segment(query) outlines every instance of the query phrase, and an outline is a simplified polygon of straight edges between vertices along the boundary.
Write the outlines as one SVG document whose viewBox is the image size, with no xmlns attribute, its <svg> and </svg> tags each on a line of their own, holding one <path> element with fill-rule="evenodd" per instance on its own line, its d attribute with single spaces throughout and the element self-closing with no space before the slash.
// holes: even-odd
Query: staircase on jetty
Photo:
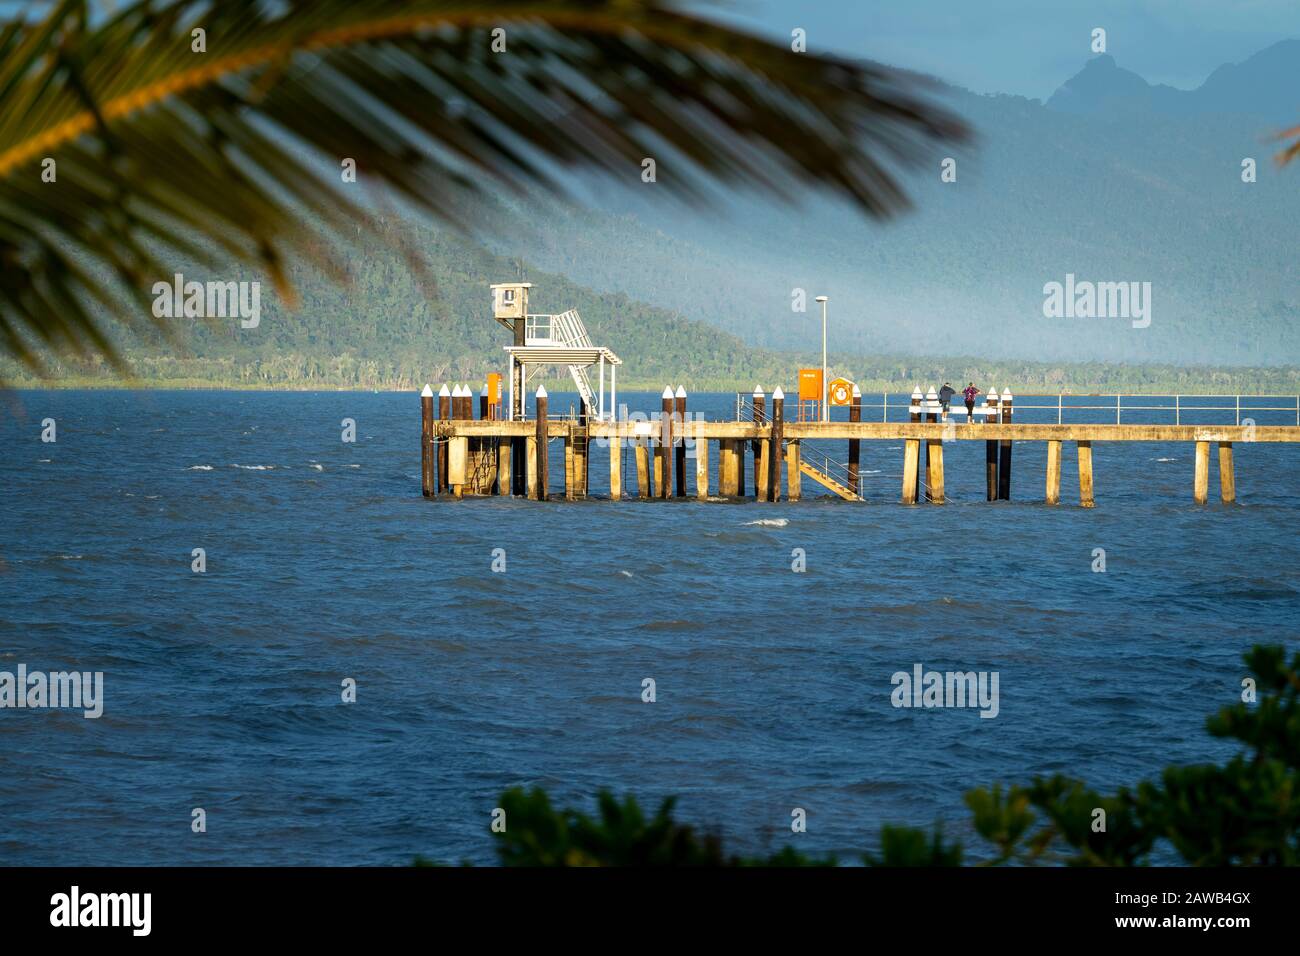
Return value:
<svg viewBox="0 0 1300 956">
<path fill-rule="evenodd" d="M 843 499 L 849 501 L 862 501 L 861 496 L 855 491 L 839 481 L 826 472 L 812 465 L 806 458 L 801 456 L 799 462 L 800 471 Z"/>
<path fill-rule="evenodd" d="M 529 320 L 548 318 L 550 331 L 545 340 L 533 334 L 529 334 L 528 344 L 548 345 L 560 348 L 590 349 L 595 348 L 576 309 L 571 309 L 561 314 L 549 316 L 528 316 Z M 597 406 L 597 397 L 588 378 L 586 366 L 571 364 L 568 368 L 580 395 L 587 408 L 594 410 Z"/>
</svg>

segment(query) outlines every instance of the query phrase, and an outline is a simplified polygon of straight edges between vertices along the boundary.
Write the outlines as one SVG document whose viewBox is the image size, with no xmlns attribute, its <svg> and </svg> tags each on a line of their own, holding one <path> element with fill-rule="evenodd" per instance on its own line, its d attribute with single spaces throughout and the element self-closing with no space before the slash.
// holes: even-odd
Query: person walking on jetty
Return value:
<svg viewBox="0 0 1300 956">
<path fill-rule="evenodd" d="M 968 414 L 968 423 L 973 423 L 973 414 L 976 395 L 981 394 L 981 390 L 974 386 L 973 382 L 969 382 L 967 387 L 963 392 L 964 399 Z"/>
<path fill-rule="evenodd" d="M 957 393 L 948 382 L 945 382 L 938 395 L 938 398 L 941 406 L 943 419 L 947 420 L 950 408 L 950 404 L 952 399 Z"/>
</svg>

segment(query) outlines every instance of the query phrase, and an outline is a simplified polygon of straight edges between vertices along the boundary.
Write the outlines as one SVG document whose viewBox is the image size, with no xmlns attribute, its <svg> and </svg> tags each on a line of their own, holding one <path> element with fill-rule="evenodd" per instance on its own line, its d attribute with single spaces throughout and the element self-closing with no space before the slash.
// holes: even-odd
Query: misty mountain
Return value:
<svg viewBox="0 0 1300 956">
<path fill-rule="evenodd" d="M 1064 83 L 1047 101 L 1047 108 L 1077 114 L 1120 113 L 1152 113 L 1185 117 L 1216 113 L 1255 115 L 1277 125 L 1294 125 L 1300 117 L 1300 39 L 1280 41 L 1239 64 L 1227 64 L 1216 69 L 1198 89 L 1186 91 L 1163 85 L 1152 85 L 1134 72 L 1121 68 L 1112 56 L 1104 54 L 1091 59 L 1079 73 Z"/>
<path fill-rule="evenodd" d="M 830 295 L 831 350 L 845 353 L 974 354 L 1027 360 L 1210 363 L 1277 365 L 1300 361 L 1300 269 L 1295 256 L 1300 207 L 1300 169 L 1275 169 L 1270 136 L 1289 97 L 1300 100 L 1294 41 L 1287 40 L 1236 66 L 1217 69 L 1198 90 L 1185 93 L 1152 86 L 1103 57 L 1092 61 L 1049 102 L 945 88 L 943 100 L 972 124 L 979 138 L 974 151 L 955 154 L 957 181 L 941 182 L 941 154 L 925 170 L 902 177 L 917 208 L 892 223 L 872 223 L 844 204 L 810 196 L 793 210 L 756 194 L 718 196 L 711 209 L 674 202 L 660 184 L 677 173 L 669 159 L 659 161 L 658 183 L 642 183 L 637 168 L 621 188 L 580 185 L 587 209 L 575 209 L 546 197 L 507 202 L 478 220 L 490 227 L 492 249 L 601 291 L 618 291 L 712 324 L 758 346 L 783 349 L 819 346 L 820 326 L 812 296 Z M 1152 316 L 1144 329 L 1123 318 L 1045 318 L 1044 285 L 1065 280 L 1068 273 L 1080 281 L 1152 283 Z M 807 293 L 808 311 L 792 311 L 796 289 Z M 1252 160 L 1257 181 L 1243 182 L 1243 161 Z"/>
</svg>

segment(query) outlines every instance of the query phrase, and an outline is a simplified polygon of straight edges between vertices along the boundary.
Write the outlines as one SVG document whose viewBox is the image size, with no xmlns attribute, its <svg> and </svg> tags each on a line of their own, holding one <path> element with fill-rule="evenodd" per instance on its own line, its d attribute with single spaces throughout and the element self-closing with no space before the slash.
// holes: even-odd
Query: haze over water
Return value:
<svg viewBox="0 0 1300 956">
<path fill-rule="evenodd" d="M 1203 733 L 1205 716 L 1239 698 L 1243 650 L 1256 641 L 1294 644 L 1300 634 L 1300 474 L 1293 445 L 1237 444 L 1237 506 L 1212 504 L 1192 506 L 1192 445 L 1096 444 L 1097 508 L 1079 510 L 1073 447 L 1065 445 L 1061 507 L 1043 506 L 1044 443 L 1017 443 L 1011 503 L 985 503 L 982 443 L 947 444 L 947 505 L 899 507 L 900 443 L 863 442 L 867 504 L 821 498 L 806 478 L 802 503 L 424 501 L 419 488 L 419 403 L 414 393 L 19 392 L 22 415 L 0 421 L 0 669 L 104 671 L 104 716 L 88 721 L 78 711 L 0 710 L 0 862 L 11 864 L 406 864 L 417 854 L 448 862 L 493 860 L 488 824 L 503 788 L 540 784 L 560 803 L 588 806 L 599 787 L 634 793 L 647 804 L 678 793 L 680 818 L 722 831 L 737 852 L 785 845 L 849 855 L 874 848 L 881 823 L 944 824 L 946 834 L 966 838 L 965 788 L 1062 771 L 1106 790 L 1154 775 L 1166 764 L 1224 759 L 1234 750 Z M 895 710 L 890 676 L 920 663 L 927 669 L 1000 672 L 999 716 L 980 720 L 978 709 Z M 691 409 L 729 417 L 735 396 L 691 396 Z M 591 492 L 608 493 L 606 451 L 593 447 Z M 563 489 L 559 442 L 551 446 L 552 491 Z M 807 809 L 808 833 L 790 834 L 790 810 Z M 620 395 L 634 410 L 651 411 L 657 395 Z M 341 419 L 356 419 L 357 443 L 340 442 Z M 357 703 L 340 702 L 340 681 L 357 680 Z M 58 442 L 39 441 L 43 418 L 57 420 Z M 207 549 L 207 573 L 191 572 L 192 548 Z M 194 807 L 206 809 L 208 833 L 190 832 Z M 657 703 L 641 702 L 644 677 L 656 680 Z M 791 573 L 794 548 L 806 551 L 807 573 Z M 490 572 L 495 548 L 506 549 L 507 572 Z M 1106 549 L 1107 572 L 1093 573 L 1094 548 Z"/>
</svg>

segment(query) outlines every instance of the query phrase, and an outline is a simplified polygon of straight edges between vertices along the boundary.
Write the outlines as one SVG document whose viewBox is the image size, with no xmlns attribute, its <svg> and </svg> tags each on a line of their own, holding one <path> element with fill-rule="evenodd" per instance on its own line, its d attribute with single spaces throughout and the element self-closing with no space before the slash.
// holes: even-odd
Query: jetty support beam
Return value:
<svg viewBox="0 0 1300 956">
<path fill-rule="evenodd" d="M 1080 505 L 1084 508 L 1094 508 L 1093 463 L 1091 441 L 1077 441 L 1079 485 L 1080 491 Z"/>
<path fill-rule="evenodd" d="M 1224 504 L 1235 503 L 1235 473 L 1233 455 L 1233 447 L 1231 442 L 1219 442 L 1219 466 L 1221 499 Z"/>
<path fill-rule="evenodd" d="M 1194 500 L 1197 505 L 1206 504 L 1208 497 L 1209 441 L 1197 441 L 1195 448 L 1194 485 Z"/>
<path fill-rule="evenodd" d="M 1057 440 L 1048 440 L 1047 446 L 1046 484 L 1045 501 L 1047 505 L 1059 505 L 1060 491 L 1061 463 L 1062 442 Z"/>
</svg>

